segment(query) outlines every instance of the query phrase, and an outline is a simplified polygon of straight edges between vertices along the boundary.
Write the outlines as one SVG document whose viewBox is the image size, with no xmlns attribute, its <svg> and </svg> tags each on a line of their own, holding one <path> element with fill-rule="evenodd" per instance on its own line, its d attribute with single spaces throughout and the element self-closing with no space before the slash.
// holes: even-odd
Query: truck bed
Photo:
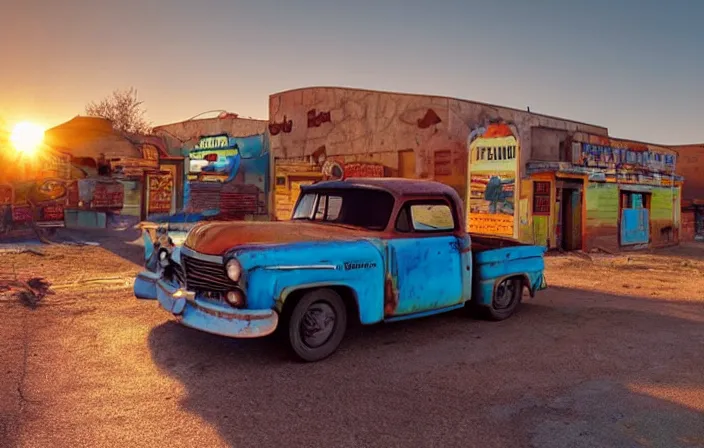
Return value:
<svg viewBox="0 0 704 448">
<path fill-rule="evenodd" d="M 529 245 L 512 238 L 471 233 L 469 233 L 471 241 L 471 248 L 474 253 L 479 253 L 488 250 L 497 249 L 506 247 L 527 246 Z"/>
<path fill-rule="evenodd" d="M 517 276 L 524 279 L 529 286 L 531 294 L 545 287 L 544 276 L 544 255 L 546 248 L 541 246 L 526 244 L 511 238 L 470 234 L 472 254 L 473 252 L 474 301 L 481 304 L 489 304 L 491 300 L 495 284 L 505 278 Z"/>
</svg>

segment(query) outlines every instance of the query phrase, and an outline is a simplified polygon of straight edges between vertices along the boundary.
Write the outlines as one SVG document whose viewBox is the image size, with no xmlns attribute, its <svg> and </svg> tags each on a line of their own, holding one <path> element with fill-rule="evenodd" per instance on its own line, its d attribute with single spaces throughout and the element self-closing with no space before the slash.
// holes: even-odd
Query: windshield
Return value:
<svg viewBox="0 0 704 448">
<path fill-rule="evenodd" d="M 333 223 L 360 227 L 372 230 L 385 230 L 394 205 L 394 199 L 392 195 L 386 192 L 366 189 L 345 189 L 341 190 L 318 191 L 306 193 L 301 197 L 293 214 L 292 220 L 306 220 Z"/>
</svg>

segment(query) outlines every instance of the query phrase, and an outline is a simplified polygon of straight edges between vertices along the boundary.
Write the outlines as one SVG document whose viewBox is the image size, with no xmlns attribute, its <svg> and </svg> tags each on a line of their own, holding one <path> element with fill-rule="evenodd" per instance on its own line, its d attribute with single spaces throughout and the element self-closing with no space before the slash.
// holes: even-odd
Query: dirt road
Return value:
<svg viewBox="0 0 704 448">
<path fill-rule="evenodd" d="M 0 375 L 0 447 L 220 446 L 406 447 L 704 447 L 704 245 L 692 245 L 660 252 L 598 257 L 563 256 L 547 257 L 549 290 L 524 304 L 517 316 L 500 323 L 476 321 L 459 312 L 416 321 L 352 330 L 338 353 L 320 364 L 295 363 L 274 340 L 235 341 L 205 334 L 176 325 L 154 302 L 139 302 L 131 296 L 131 281 L 140 266 L 105 249 L 96 247 L 42 247 L 42 253 L 4 254 L 0 257 L 0 278 L 27 279 L 38 276 L 49 280 L 52 293 L 32 303 L 0 291 Z"/>
</svg>

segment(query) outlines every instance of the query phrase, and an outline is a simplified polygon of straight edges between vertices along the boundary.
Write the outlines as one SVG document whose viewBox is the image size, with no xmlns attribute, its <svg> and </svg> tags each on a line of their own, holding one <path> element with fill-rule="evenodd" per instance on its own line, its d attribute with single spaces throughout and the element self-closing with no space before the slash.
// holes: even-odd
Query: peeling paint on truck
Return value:
<svg viewBox="0 0 704 448">
<path fill-rule="evenodd" d="M 308 361 L 323 359 L 335 350 L 345 331 L 336 324 L 355 317 L 364 325 L 422 317 L 448 311 L 473 303 L 491 310 L 494 318 L 502 319 L 512 314 L 520 301 L 520 294 L 526 287 L 532 295 L 546 287 L 544 276 L 543 247 L 525 245 L 513 239 L 467 234 L 461 199 L 453 189 L 436 182 L 368 178 L 325 182 L 303 188 L 294 215 L 305 195 L 325 196 L 325 203 L 316 201 L 304 217 L 285 223 L 216 222 L 198 225 L 191 230 L 182 247 L 174 247 L 156 272 L 141 273 L 135 281 L 135 296 L 155 299 L 184 325 L 215 334 L 239 338 L 261 337 L 272 333 L 283 322 L 287 324 L 289 341 L 300 358 Z M 417 223 L 409 207 L 411 203 L 445 207 L 453 217 L 445 224 Z M 352 213 L 367 207 L 364 194 L 369 194 L 368 200 L 389 210 L 373 210 L 383 218 L 362 218 Z M 329 216 L 329 204 L 339 199 L 342 208 L 332 213 L 342 217 L 328 222 L 315 220 L 319 216 Z M 320 347 L 300 345 L 303 339 L 330 333 Z M 497 308 L 496 296 L 502 294 L 511 306 L 503 311 Z M 172 270 L 183 274 L 168 276 L 169 263 L 178 266 Z M 290 329 L 292 324 L 301 325 L 301 333 Z M 359 221 L 367 224 L 366 228 L 354 225 Z M 154 247 L 148 249 L 153 260 Z"/>
</svg>

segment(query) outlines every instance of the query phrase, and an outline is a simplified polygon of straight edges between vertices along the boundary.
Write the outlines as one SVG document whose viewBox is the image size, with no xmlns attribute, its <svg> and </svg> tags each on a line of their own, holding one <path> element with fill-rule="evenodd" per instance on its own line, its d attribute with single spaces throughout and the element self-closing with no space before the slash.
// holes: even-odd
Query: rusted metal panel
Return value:
<svg viewBox="0 0 704 448">
<path fill-rule="evenodd" d="M 461 303 L 464 299 L 463 294 L 460 252 L 456 249 L 457 239 L 454 235 L 447 236 L 412 238 L 398 238 L 388 241 L 389 248 L 395 261 L 396 271 L 390 273 L 396 281 L 397 292 L 397 304 L 392 313 L 385 315 L 393 316 L 417 313 L 435 309 L 443 308 Z"/>
</svg>

